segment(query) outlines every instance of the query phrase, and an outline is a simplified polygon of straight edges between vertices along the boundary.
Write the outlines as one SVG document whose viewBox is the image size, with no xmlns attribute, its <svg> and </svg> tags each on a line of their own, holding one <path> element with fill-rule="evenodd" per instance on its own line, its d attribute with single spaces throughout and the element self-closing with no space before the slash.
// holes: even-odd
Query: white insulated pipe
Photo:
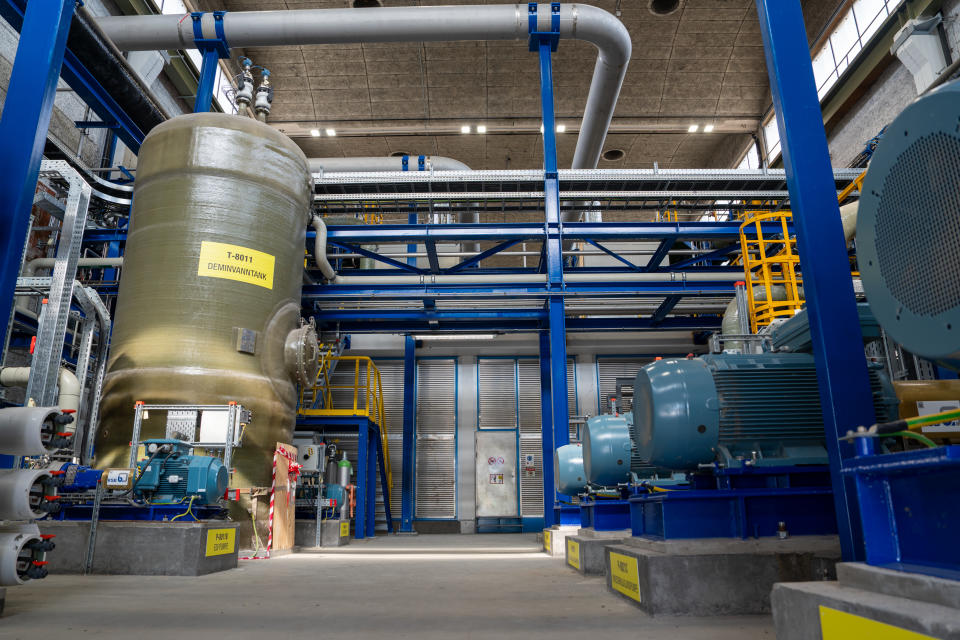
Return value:
<svg viewBox="0 0 960 640">
<path fill-rule="evenodd" d="M 320 216 L 313 216 L 312 221 L 312 225 L 316 233 L 314 247 L 314 258 L 317 266 L 326 280 L 333 281 L 337 280 L 337 275 L 326 255 L 327 235 L 327 228 L 325 223 Z"/>
<path fill-rule="evenodd" d="M 71 410 L 75 412 L 79 409 L 81 385 L 75 374 L 62 366 L 59 373 L 58 388 L 58 405 L 62 411 Z M 0 386 L 9 387 L 27 387 L 30 375 L 30 367 L 2 367 L 0 371 Z"/>
<path fill-rule="evenodd" d="M 102 267 L 109 268 L 121 267 L 123 264 L 123 257 L 106 258 L 102 257 L 95 257 L 93 258 L 79 258 L 77 264 L 78 268 Z M 53 268 L 55 265 L 56 258 L 36 258 L 26 263 L 23 274 L 27 277 L 34 277 L 38 269 Z"/>
<path fill-rule="evenodd" d="M 370 172 L 382 172 L 403 171 L 402 156 L 389 156 L 387 157 L 343 157 L 321 158 L 308 158 L 308 162 L 311 173 Z M 464 163 L 452 158 L 437 156 L 425 156 L 425 164 L 426 170 L 447 171 L 471 171 L 470 167 Z M 408 170 L 414 172 L 418 170 L 418 156 L 410 155 L 408 159 Z"/>
<path fill-rule="evenodd" d="M 525 4 L 383 7 L 378 8 L 229 12 L 223 16 L 223 31 L 232 47 L 253 47 L 355 43 L 523 40 L 528 39 L 528 10 Z M 632 51 L 631 35 L 617 18 L 604 10 L 588 4 L 561 4 L 559 31 L 560 38 L 586 40 L 599 49 L 572 165 L 573 169 L 593 169 L 597 165 Z M 196 48 L 190 15 L 104 16 L 96 20 L 98 26 L 121 51 L 187 49 Z M 550 4 L 538 5 L 537 26 L 539 31 L 550 31 Z M 207 13 L 202 17 L 201 26 L 205 38 L 216 38 L 213 14 Z"/>
<path fill-rule="evenodd" d="M 458 274 L 426 274 L 422 275 L 378 276 L 337 276 L 334 285 L 420 285 L 443 284 L 545 284 L 548 277 L 544 274 L 478 274 L 474 275 Z M 708 273 L 658 272 L 647 273 L 616 274 L 616 281 L 621 282 L 668 282 L 684 283 L 707 282 L 735 282 L 743 279 L 742 273 Z M 595 274 L 569 273 L 564 275 L 565 283 L 602 283 L 602 278 Z"/>
<path fill-rule="evenodd" d="M 311 173 L 315 174 L 332 173 L 379 172 L 403 172 L 403 156 L 390 156 L 388 157 L 350 157 L 328 158 L 309 158 L 308 162 Z M 464 163 L 452 158 L 440 156 L 424 156 L 425 171 L 471 171 L 470 167 Z M 458 212 L 458 222 L 462 224 L 479 224 L 479 214 L 477 210 Z M 408 171 L 418 171 L 419 156 L 410 155 L 408 159 Z M 467 251 L 479 252 L 479 243 L 471 242 L 462 244 L 463 249 Z"/>
</svg>

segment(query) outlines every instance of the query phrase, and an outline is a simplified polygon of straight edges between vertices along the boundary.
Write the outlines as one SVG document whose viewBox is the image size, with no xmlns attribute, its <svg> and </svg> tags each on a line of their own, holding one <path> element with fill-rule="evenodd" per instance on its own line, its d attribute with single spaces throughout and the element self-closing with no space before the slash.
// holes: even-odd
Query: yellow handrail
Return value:
<svg viewBox="0 0 960 640">
<path fill-rule="evenodd" d="M 390 464 L 389 445 L 386 430 L 381 375 L 373 360 L 366 356 L 333 356 L 333 349 L 329 348 L 321 353 L 317 379 L 314 385 L 301 387 L 299 411 L 300 415 L 321 416 L 365 416 L 378 425 L 382 446 L 384 467 L 387 478 L 387 486 L 392 488 L 392 472 Z M 331 373 L 335 366 L 348 365 L 353 362 L 353 384 L 333 385 L 331 378 Z M 345 390 L 352 391 L 352 409 L 334 408 L 334 390 Z M 317 407 L 318 399 L 322 399 L 322 407 Z M 365 365 L 361 378 L 361 364 Z"/>
</svg>

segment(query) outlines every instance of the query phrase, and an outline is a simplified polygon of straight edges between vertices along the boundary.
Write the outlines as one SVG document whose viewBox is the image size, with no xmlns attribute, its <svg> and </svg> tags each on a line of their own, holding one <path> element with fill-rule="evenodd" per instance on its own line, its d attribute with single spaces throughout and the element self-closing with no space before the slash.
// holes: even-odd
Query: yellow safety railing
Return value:
<svg viewBox="0 0 960 640">
<path fill-rule="evenodd" d="M 386 431 L 381 376 L 379 370 L 368 356 L 341 356 L 333 355 L 333 347 L 321 352 L 320 365 L 315 385 L 301 387 L 299 413 L 306 416 L 363 416 L 378 424 L 382 445 L 384 466 L 387 478 L 387 486 L 392 487 L 392 471 L 390 465 L 389 446 Z M 334 407 L 334 391 L 352 391 L 352 404 L 350 408 Z M 335 369 L 342 374 L 345 368 L 350 372 L 352 363 L 353 380 L 352 384 L 333 384 L 331 373 Z"/>
<path fill-rule="evenodd" d="M 788 211 L 749 211 L 744 213 L 744 220 L 739 229 L 742 259 L 744 268 L 747 299 L 751 310 L 750 321 L 752 334 L 779 318 L 791 318 L 804 304 L 801 287 L 802 282 L 799 276 L 799 256 L 796 250 L 796 237 L 789 234 L 789 225 L 792 219 L 792 213 Z M 775 223 L 779 225 L 779 233 L 764 235 L 762 224 Z"/>
</svg>

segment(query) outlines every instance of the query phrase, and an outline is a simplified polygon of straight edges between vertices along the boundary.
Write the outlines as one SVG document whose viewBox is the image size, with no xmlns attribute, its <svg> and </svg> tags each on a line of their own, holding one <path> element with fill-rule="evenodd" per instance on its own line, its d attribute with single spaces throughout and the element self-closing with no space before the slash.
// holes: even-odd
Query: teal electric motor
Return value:
<svg viewBox="0 0 960 640">
<path fill-rule="evenodd" d="M 554 464 L 556 483 L 556 487 L 559 493 L 567 495 L 576 495 L 586 490 L 587 486 L 587 477 L 584 469 L 583 450 L 581 443 L 562 445 L 554 451 Z"/>
<path fill-rule="evenodd" d="M 661 360 L 645 365 L 635 377 L 631 437 L 640 458 L 650 464 L 679 471 L 696 469 L 698 465 L 717 461 L 726 466 L 770 466 L 827 463 L 819 389 L 813 356 L 805 353 L 730 354 L 722 353 L 692 358 Z M 871 366 L 869 372 L 877 420 L 881 422 L 896 419 L 898 404 L 894 390 L 880 366 Z"/>
</svg>

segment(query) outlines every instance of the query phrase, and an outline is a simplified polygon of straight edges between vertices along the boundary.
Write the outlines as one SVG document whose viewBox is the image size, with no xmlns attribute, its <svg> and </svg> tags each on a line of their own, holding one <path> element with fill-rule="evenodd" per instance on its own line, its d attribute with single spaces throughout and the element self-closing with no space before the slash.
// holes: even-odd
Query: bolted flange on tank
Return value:
<svg viewBox="0 0 960 640">
<path fill-rule="evenodd" d="M 253 418 L 233 459 L 236 469 L 230 487 L 269 486 L 275 444 L 291 441 L 297 397 L 295 383 L 316 376 L 316 337 L 311 327 L 300 323 L 300 301 L 306 228 L 309 221 L 312 185 L 306 156 L 289 138 L 264 123 L 234 115 L 203 113 L 177 117 L 153 128 L 141 147 L 123 270 L 119 290 L 108 371 L 104 380 L 101 427 L 96 440 L 97 465 L 101 467 L 125 465 L 136 400 L 151 404 L 190 404 L 223 405 L 236 401 L 252 411 Z M 165 415 L 144 421 L 141 439 L 164 437 Z"/>
</svg>

